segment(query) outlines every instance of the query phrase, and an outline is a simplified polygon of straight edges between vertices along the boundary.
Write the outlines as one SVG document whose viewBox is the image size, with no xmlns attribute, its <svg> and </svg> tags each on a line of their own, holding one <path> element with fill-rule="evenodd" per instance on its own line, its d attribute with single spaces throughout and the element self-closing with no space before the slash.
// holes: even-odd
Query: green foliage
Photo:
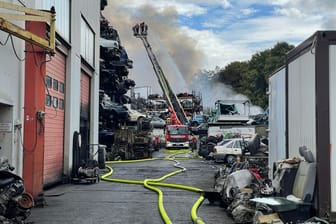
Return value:
<svg viewBox="0 0 336 224">
<path fill-rule="evenodd" d="M 211 80 L 214 82 L 221 82 L 232 86 L 232 88 L 237 92 L 246 95 L 251 101 L 255 105 L 257 105 L 263 108 L 266 108 L 268 103 L 268 98 L 266 92 L 268 85 L 268 81 L 269 75 L 273 73 L 277 68 L 281 67 L 285 63 L 286 53 L 295 47 L 285 42 L 281 42 L 276 44 L 273 48 L 262 51 L 257 53 L 253 55 L 249 61 L 240 62 L 236 61 L 229 64 L 224 68 L 220 69 L 217 68 L 216 71 Z"/>
</svg>

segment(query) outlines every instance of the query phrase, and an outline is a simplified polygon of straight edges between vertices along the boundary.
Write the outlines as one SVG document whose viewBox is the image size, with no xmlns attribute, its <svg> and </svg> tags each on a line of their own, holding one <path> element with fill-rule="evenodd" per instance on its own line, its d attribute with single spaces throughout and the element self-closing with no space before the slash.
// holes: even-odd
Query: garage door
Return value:
<svg viewBox="0 0 336 224">
<path fill-rule="evenodd" d="M 47 63 L 46 70 L 46 91 L 45 110 L 46 114 L 45 119 L 45 136 L 44 159 L 44 173 L 43 182 L 44 186 L 52 184 L 61 181 L 63 172 L 64 132 L 64 119 L 65 101 L 64 103 L 65 95 L 65 70 L 66 56 L 57 51 L 51 61 Z"/>
<path fill-rule="evenodd" d="M 90 76 L 86 74 L 86 73 L 82 71 L 81 76 L 81 109 L 80 114 L 81 112 L 81 118 L 84 118 L 85 120 L 89 120 L 89 116 L 90 98 Z"/>
<path fill-rule="evenodd" d="M 81 102 L 80 119 L 80 123 L 81 143 L 81 152 L 80 156 L 81 160 L 87 160 L 89 156 L 89 146 L 90 126 L 90 76 L 88 75 L 82 71 L 81 76 Z"/>
</svg>

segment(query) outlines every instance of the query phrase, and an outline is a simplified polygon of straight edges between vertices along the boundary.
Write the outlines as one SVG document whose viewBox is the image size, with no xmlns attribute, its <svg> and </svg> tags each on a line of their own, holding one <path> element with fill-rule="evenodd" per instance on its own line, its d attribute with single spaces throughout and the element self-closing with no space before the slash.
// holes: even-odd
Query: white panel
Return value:
<svg viewBox="0 0 336 224">
<path fill-rule="evenodd" d="M 55 7 L 56 15 L 56 30 L 65 40 L 70 41 L 70 1 L 68 0 L 44 0 L 43 3 L 43 9 L 50 10 L 53 5 Z"/>
<path fill-rule="evenodd" d="M 286 79 L 285 75 L 285 67 L 269 78 L 269 88 L 270 92 L 269 99 L 269 163 L 270 173 L 269 175 L 272 179 L 273 167 L 273 163 L 286 158 L 286 126 L 286 95 L 285 93 L 286 89 L 285 83 Z"/>
<path fill-rule="evenodd" d="M 315 107 L 316 103 L 315 94 L 315 55 L 311 53 L 316 51 L 309 51 L 302 55 L 288 65 L 288 137 L 289 157 L 299 156 L 298 148 L 303 145 L 307 146 L 313 153 L 316 159 L 316 114 Z"/>
<path fill-rule="evenodd" d="M 81 55 L 90 65 L 94 66 L 94 46 L 95 48 L 94 41 L 94 33 L 93 31 L 83 18 L 81 20 Z"/>
<path fill-rule="evenodd" d="M 336 143 L 336 46 L 334 45 L 335 46 L 330 46 L 329 61 L 330 70 L 329 73 L 329 83 L 330 99 L 329 97 L 330 103 L 330 156 L 330 169 L 331 191 L 331 210 L 332 212 L 336 212 L 336 155 L 334 147 Z"/>
</svg>

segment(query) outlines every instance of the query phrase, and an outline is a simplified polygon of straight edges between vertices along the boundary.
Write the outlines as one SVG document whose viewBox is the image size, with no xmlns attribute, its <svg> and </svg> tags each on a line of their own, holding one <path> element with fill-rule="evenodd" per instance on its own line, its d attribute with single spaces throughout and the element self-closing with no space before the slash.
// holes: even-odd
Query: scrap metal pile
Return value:
<svg viewBox="0 0 336 224">
<path fill-rule="evenodd" d="M 268 174 L 269 172 L 267 160 L 256 157 L 245 157 L 239 158 L 234 162 L 224 164 L 215 174 L 214 189 L 205 192 L 205 196 L 211 204 L 218 201 L 220 205 L 225 208 L 228 215 L 232 217 L 235 223 L 328 223 L 313 216 L 313 201 L 316 165 L 314 158 L 310 150 L 305 147 L 299 147 L 300 158 L 295 157 L 290 159 L 279 161 L 274 164 L 274 170 L 272 180 L 270 180 Z"/>
<path fill-rule="evenodd" d="M 226 164 L 216 172 L 215 177 L 214 190 L 206 192 L 205 195 L 208 199 L 210 203 L 214 203 L 215 201 L 219 201 L 221 206 L 225 207 L 227 212 L 233 218 L 236 223 L 248 223 L 252 221 L 256 211 L 256 204 L 249 200 L 257 196 L 266 196 L 273 193 L 273 192 L 267 177 L 268 170 L 267 169 L 267 160 L 255 158 L 252 159 L 246 159 L 243 161 L 237 161 L 230 164 Z"/>
</svg>

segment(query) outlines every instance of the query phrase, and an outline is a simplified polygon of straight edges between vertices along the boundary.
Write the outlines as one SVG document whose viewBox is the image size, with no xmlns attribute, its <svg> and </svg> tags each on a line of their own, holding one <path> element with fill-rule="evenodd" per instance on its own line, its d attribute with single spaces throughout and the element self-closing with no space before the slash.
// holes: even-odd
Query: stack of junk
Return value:
<svg viewBox="0 0 336 224">
<path fill-rule="evenodd" d="M 215 177 L 214 188 L 205 192 L 205 196 L 210 203 L 219 202 L 220 206 L 224 207 L 228 215 L 232 217 L 235 223 L 255 223 L 259 224 L 264 223 L 329 223 L 319 218 L 314 216 L 314 204 L 313 200 L 316 174 L 316 164 L 315 159 L 311 151 L 304 146 L 299 148 L 300 158 L 295 157 L 288 159 L 275 162 L 272 180 L 269 179 L 268 174 L 267 162 L 253 158 L 248 159 L 243 157 L 242 162 L 238 157 L 237 161 L 225 165 L 216 171 Z"/>
</svg>

